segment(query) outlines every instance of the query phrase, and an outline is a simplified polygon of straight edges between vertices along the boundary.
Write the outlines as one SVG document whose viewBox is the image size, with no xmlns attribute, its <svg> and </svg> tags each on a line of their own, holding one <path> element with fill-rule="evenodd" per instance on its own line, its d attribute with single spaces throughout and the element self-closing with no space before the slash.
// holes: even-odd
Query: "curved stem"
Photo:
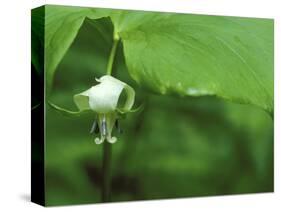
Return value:
<svg viewBox="0 0 281 212">
<path fill-rule="evenodd" d="M 112 71 L 112 67 L 113 67 L 114 60 L 116 53 L 117 48 L 119 41 L 119 39 L 114 39 L 112 48 L 110 54 L 107 66 L 107 70 L 106 73 L 107 75 L 111 75 Z"/>
<path fill-rule="evenodd" d="M 110 201 L 110 197 L 111 177 L 111 164 L 112 144 L 106 141 L 103 144 L 103 162 L 102 167 L 103 175 L 102 194 L 101 196 L 102 202 L 108 202 Z M 113 74 L 112 73 L 113 66 L 119 40 L 120 39 L 114 39 L 112 48 L 110 54 L 107 66 L 106 74 L 109 75 Z"/>
</svg>

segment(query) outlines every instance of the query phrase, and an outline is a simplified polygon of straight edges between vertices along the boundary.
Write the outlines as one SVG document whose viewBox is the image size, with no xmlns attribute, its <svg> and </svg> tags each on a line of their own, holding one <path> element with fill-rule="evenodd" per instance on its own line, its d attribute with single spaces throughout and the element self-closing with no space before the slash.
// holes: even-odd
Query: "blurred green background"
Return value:
<svg viewBox="0 0 281 212">
<path fill-rule="evenodd" d="M 122 45 L 120 43 L 113 72 L 114 76 L 128 83 L 136 89 L 136 106 L 145 102 L 144 110 L 139 113 L 131 113 L 120 123 L 124 133 L 118 136 L 118 142 L 113 145 L 112 168 L 112 201 L 144 200 L 164 198 L 172 198 L 262 192 L 268 192 L 273 191 L 273 121 L 267 113 L 253 106 L 236 104 L 220 100 L 214 97 L 198 97 L 162 96 L 154 94 L 136 84 L 130 77 L 127 72 L 122 51 Z M 101 202 L 100 198 L 102 179 L 102 145 L 95 145 L 93 136 L 89 134 L 94 117 L 81 117 L 74 120 L 61 115 L 47 106 L 46 147 L 46 205 L 53 205 L 76 204 Z M 68 109 L 76 110 L 72 97 L 77 94 L 95 84 L 95 79 L 105 74 L 106 65 L 111 46 L 112 25 L 108 19 L 104 18 L 95 21 L 91 21 L 86 19 L 75 40 L 59 65 L 57 71 L 49 100 Z"/>
</svg>

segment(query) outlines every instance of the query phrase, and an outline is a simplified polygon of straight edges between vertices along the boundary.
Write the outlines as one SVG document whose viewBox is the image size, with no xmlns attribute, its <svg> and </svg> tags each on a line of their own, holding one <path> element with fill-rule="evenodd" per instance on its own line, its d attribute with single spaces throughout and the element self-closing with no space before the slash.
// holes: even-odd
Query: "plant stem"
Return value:
<svg viewBox="0 0 281 212">
<path fill-rule="evenodd" d="M 103 169 L 102 167 L 103 175 L 102 194 L 101 196 L 102 202 L 110 202 L 110 197 L 111 177 L 111 161 L 112 147 L 110 143 L 106 141 L 103 144 Z M 113 65 L 119 40 L 120 39 L 114 39 L 112 48 L 110 54 L 107 66 L 106 74 L 109 75 L 113 74 L 112 73 Z"/>
<path fill-rule="evenodd" d="M 111 159 L 112 147 L 110 143 L 106 141 L 105 141 L 103 145 L 103 177 L 102 194 L 102 202 L 109 202 L 110 200 L 110 196 L 111 178 Z"/>
<path fill-rule="evenodd" d="M 117 48 L 119 41 L 119 39 L 114 39 L 112 48 L 110 54 L 107 66 L 107 70 L 106 73 L 107 75 L 111 75 L 112 71 L 113 64 L 116 53 Z"/>
</svg>

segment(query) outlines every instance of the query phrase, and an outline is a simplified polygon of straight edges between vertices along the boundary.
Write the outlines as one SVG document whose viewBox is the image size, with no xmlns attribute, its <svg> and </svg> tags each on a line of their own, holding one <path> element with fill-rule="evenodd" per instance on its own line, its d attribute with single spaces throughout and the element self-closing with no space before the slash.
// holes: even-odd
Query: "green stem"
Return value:
<svg viewBox="0 0 281 212">
<path fill-rule="evenodd" d="M 103 144 L 103 169 L 102 167 L 103 172 L 103 176 L 102 193 L 102 197 L 101 195 L 102 202 L 110 202 L 110 197 L 111 177 L 111 161 L 112 147 L 110 143 L 106 141 Z M 112 48 L 110 54 L 107 66 L 107 70 L 106 73 L 107 75 L 111 75 L 112 73 L 113 65 L 119 40 L 120 39 L 114 39 Z"/>
<path fill-rule="evenodd" d="M 111 161 L 112 147 L 110 143 L 106 141 L 103 144 L 103 177 L 102 194 L 102 202 L 110 202 L 110 196 L 111 178 Z"/>
<path fill-rule="evenodd" d="M 112 71 L 113 64 L 116 53 L 117 48 L 119 41 L 119 39 L 114 39 L 112 48 L 110 54 L 107 66 L 107 70 L 106 73 L 107 75 L 111 75 Z"/>
</svg>

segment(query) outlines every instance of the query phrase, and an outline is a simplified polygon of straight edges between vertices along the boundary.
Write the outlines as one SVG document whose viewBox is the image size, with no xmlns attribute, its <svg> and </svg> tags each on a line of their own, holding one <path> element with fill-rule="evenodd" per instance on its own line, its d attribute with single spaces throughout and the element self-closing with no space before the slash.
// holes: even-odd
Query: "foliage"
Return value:
<svg viewBox="0 0 281 212">
<path fill-rule="evenodd" d="M 119 45 L 113 71 L 114 76 L 135 88 L 137 104 L 146 103 L 142 112 L 130 115 L 120 124 L 124 131 L 113 148 L 112 200 L 117 201 L 211 195 L 256 192 L 268 192 L 273 190 L 273 121 L 264 110 L 273 114 L 273 20 L 179 14 L 112 10 L 54 6 L 45 6 L 46 18 L 46 32 L 45 45 L 48 100 L 68 109 L 76 110 L 71 96 L 88 88 L 94 83 L 94 79 L 104 75 L 114 35 L 120 36 L 121 41 Z M 48 205 L 100 202 L 102 147 L 95 145 L 93 137 L 88 133 L 94 117 L 86 116 L 73 119 L 58 115 L 52 108 L 46 107 L 47 118 L 46 127 L 46 196 Z M 36 57 L 31 61 L 36 64 Z M 222 101 L 221 98 L 232 101 Z"/>
<path fill-rule="evenodd" d="M 273 115 L 273 21 L 268 19 L 239 18 L 218 16 L 210 16 L 164 13 L 99 9 L 68 7 L 46 6 L 46 37 L 45 41 L 46 51 L 46 70 L 48 87 L 52 85 L 53 76 L 57 66 L 76 36 L 85 18 L 93 20 L 92 26 L 101 32 L 105 37 L 103 27 L 96 22 L 98 18 L 109 16 L 114 26 L 114 34 L 121 37 L 124 48 L 124 54 L 129 73 L 140 85 L 160 94 L 174 93 L 183 96 L 188 95 L 192 96 L 215 95 L 236 102 L 256 105 Z M 112 38 L 108 37 L 106 42 L 110 42 Z"/>
</svg>

